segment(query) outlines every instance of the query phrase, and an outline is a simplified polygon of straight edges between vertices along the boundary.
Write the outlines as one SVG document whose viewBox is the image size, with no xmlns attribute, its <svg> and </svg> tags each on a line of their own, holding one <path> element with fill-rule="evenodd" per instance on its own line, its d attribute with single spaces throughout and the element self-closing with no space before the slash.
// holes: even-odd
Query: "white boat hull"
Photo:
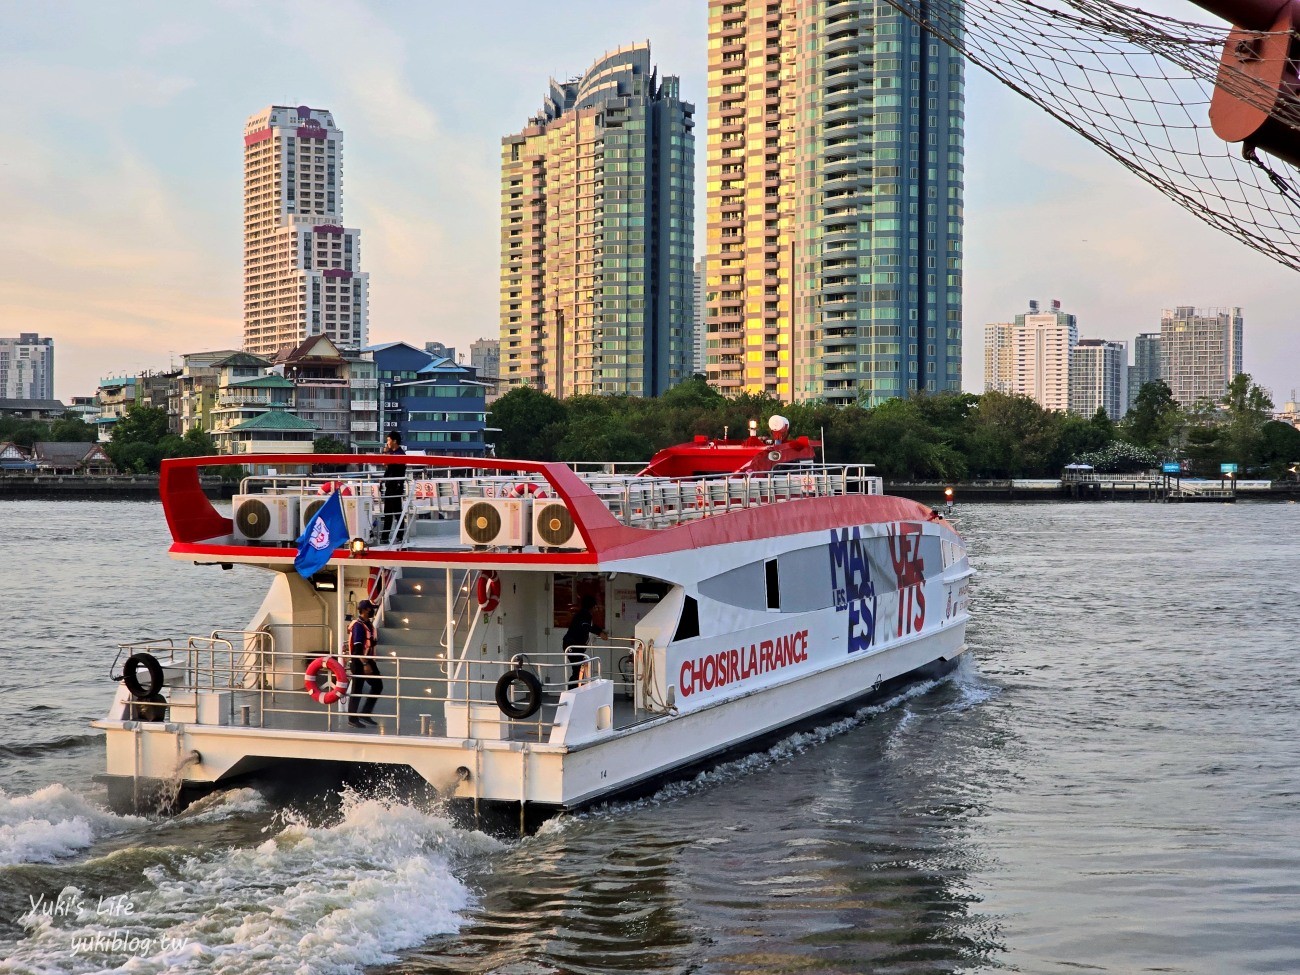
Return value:
<svg viewBox="0 0 1300 975">
<path fill-rule="evenodd" d="M 503 740 L 469 740 L 329 731 L 277 730 L 251 727 L 118 721 L 95 722 L 107 735 L 107 776 L 117 795 L 145 803 L 159 784 L 182 777 L 187 787 L 216 784 L 279 762 L 308 758 L 314 762 L 408 766 L 442 793 L 459 799 L 574 809 L 638 789 L 727 755 L 743 751 L 781 731 L 889 688 L 901 680 L 942 672 L 964 652 L 964 617 L 936 631 L 890 645 L 880 651 L 762 687 L 679 714 L 666 715 L 612 732 L 604 737 L 574 746 Z"/>
</svg>

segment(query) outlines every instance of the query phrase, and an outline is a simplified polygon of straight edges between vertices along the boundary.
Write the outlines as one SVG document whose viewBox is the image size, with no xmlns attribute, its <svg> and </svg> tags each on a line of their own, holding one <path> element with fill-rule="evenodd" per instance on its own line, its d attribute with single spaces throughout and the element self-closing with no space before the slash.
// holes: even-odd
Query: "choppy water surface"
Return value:
<svg viewBox="0 0 1300 975">
<path fill-rule="evenodd" d="M 116 641 L 240 626 L 262 598 L 261 576 L 169 562 L 160 507 L 146 503 L 0 503 L 0 589 L 6 610 L 0 645 L 10 678 L 0 768 L 0 972 L 901 972 L 1300 972 L 1300 608 L 1296 580 L 1300 506 L 982 505 L 958 512 L 978 569 L 969 657 L 954 676 L 637 802 L 555 820 L 528 838 L 489 836 L 452 821 L 436 803 L 393 788 L 289 797 L 257 780 L 220 791 L 176 817 L 120 817 L 101 808 L 102 744 L 86 723 L 104 711 L 113 689 L 106 676 Z"/>
</svg>

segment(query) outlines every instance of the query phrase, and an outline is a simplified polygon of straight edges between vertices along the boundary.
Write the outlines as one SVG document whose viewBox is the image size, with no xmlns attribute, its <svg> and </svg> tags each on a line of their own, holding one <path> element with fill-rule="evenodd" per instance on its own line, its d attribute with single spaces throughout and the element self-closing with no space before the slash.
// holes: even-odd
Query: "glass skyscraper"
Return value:
<svg viewBox="0 0 1300 975">
<path fill-rule="evenodd" d="M 621 48 L 600 58 L 583 76 L 564 83 L 552 81 L 542 112 L 521 132 L 503 139 L 501 179 L 501 378 L 506 386 L 527 384 L 558 397 L 580 394 L 658 395 L 691 375 L 693 223 L 693 105 L 681 101 L 677 76 L 657 77 L 648 43 Z"/>
<path fill-rule="evenodd" d="M 874 403 L 915 391 L 953 391 L 961 389 L 961 311 L 964 93 L 961 57 L 887 4 L 856 0 L 710 0 L 706 348 L 709 380 L 728 393 L 768 393 L 787 400 Z"/>
</svg>

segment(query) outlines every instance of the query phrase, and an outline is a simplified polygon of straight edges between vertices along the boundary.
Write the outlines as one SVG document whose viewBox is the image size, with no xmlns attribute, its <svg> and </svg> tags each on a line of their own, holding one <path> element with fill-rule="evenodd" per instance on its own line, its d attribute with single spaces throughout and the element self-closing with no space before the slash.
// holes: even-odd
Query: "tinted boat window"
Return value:
<svg viewBox="0 0 1300 975">
<path fill-rule="evenodd" d="M 748 564 L 702 581 L 699 587 L 701 594 L 716 601 L 747 609 L 767 609 L 766 584 L 764 563 L 760 561 Z"/>
<path fill-rule="evenodd" d="M 699 626 L 698 603 L 693 597 L 686 595 L 678 625 L 673 640 L 679 641 L 699 636 Z"/>
</svg>

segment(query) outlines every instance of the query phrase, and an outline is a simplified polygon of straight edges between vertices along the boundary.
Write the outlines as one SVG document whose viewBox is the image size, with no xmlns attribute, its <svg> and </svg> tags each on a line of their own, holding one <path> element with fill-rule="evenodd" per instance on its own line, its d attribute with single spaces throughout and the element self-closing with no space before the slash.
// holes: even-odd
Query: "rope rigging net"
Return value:
<svg viewBox="0 0 1300 975">
<path fill-rule="evenodd" d="M 1293 269 L 1300 270 L 1300 175 L 1291 162 L 1225 142 L 1210 129 L 1209 106 L 1216 84 L 1242 103 L 1263 110 L 1293 130 L 1300 130 L 1300 103 L 1228 63 L 1219 67 L 1227 25 L 1208 26 L 1153 14 L 1106 0 L 1057 0 L 1056 7 L 1025 0 L 886 0 L 896 9 L 965 55 L 969 60 L 1048 112 L 1200 219 Z"/>
</svg>

